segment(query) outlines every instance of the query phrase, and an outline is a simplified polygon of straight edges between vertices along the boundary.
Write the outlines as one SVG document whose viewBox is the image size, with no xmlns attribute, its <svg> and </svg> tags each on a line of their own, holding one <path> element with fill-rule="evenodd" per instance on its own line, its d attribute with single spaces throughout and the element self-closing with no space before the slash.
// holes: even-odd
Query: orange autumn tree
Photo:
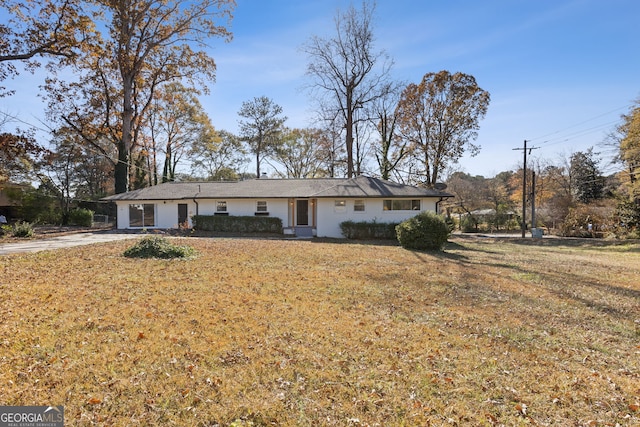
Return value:
<svg viewBox="0 0 640 427">
<path fill-rule="evenodd" d="M 636 204 L 640 204 L 640 97 L 627 115 L 622 116 L 623 121 L 617 131 L 622 135 L 619 148 L 620 154 L 620 158 L 624 164 L 628 173 L 628 177 L 631 198 L 636 201 Z"/>
<path fill-rule="evenodd" d="M 77 59 L 74 74 L 78 80 L 71 82 L 49 78 L 47 86 L 50 99 L 50 115 L 78 133 L 85 143 L 104 153 L 113 162 L 116 194 L 129 191 L 132 170 L 139 174 L 146 162 L 141 145 L 146 120 L 153 102 L 164 85 L 176 82 L 206 90 L 208 83 L 215 80 L 216 63 L 207 51 L 212 38 L 220 37 L 230 41 L 231 35 L 227 28 L 235 2 L 231 0 L 201 0 L 197 2 L 186 0 L 95 0 L 89 3 L 97 28 L 102 30 L 99 39 Z M 104 148 L 105 140 L 115 149 L 115 156 L 110 156 Z"/>
<path fill-rule="evenodd" d="M 419 84 L 409 84 L 402 93 L 398 106 L 399 128 L 401 135 L 408 141 L 411 155 L 420 166 L 418 172 L 420 179 L 425 186 L 432 187 L 436 183 L 445 169 L 460 159 L 467 149 L 475 156 L 481 148 L 474 144 L 479 128 L 479 122 L 486 114 L 490 100 L 490 94 L 478 86 L 473 76 L 459 72 L 452 74 L 445 70 L 437 73 L 427 73 Z"/>
<path fill-rule="evenodd" d="M 22 65 L 27 71 L 33 71 L 41 65 L 40 61 L 46 58 L 57 58 L 67 64 L 73 63 L 83 49 L 88 48 L 94 29 L 93 22 L 84 12 L 83 3 L 66 0 L 0 0 L 0 8 L 3 12 L 0 16 L 0 81 L 17 76 L 19 72 L 18 64 Z M 13 94 L 15 92 L 0 86 L 0 97 Z"/>
</svg>

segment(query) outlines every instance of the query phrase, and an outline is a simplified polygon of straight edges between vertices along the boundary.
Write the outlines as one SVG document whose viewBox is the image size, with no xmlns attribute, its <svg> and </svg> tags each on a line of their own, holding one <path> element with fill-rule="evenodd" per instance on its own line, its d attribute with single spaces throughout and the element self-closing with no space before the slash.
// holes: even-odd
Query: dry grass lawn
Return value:
<svg viewBox="0 0 640 427">
<path fill-rule="evenodd" d="M 443 254 L 412 252 L 393 245 L 261 239 L 175 239 L 196 248 L 200 256 L 190 260 L 145 260 L 124 258 L 121 253 L 134 242 L 128 241 L 31 254 L 0 257 L 0 405 L 64 405 L 66 426 L 413 426 L 428 425 L 517 426 L 524 425 L 591 426 L 640 425 L 640 245 L 572 244 L 556 240 L 506 242 L 501 240 L 454 237 Z"/>
</svg>

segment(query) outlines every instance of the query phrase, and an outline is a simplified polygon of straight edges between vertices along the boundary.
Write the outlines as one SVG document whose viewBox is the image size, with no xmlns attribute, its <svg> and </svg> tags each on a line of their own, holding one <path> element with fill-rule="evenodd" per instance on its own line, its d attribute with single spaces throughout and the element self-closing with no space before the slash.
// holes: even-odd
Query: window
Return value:
<svg viewBox="0 0 640 427">
<path fill-rule="evenodd" d="M 129 204 L 129 227 L 151 227 L 155 226 L 155 204 Z"/>
<path fill-rule="evenodd" d="M 256 210 L 254 215 L 257 216 L 269 216 L 267 201 L 257 201 L 256 204 Z"/>
<path fill-rule="evenodd" d="M 392 210 L 413 210 L 420 211 L 420 199 L 395 199 L 393 200 L 383 200 L 383 210 L 387 211 Z"/>
<path fill-rule="evenodd" d="M 364 212 L 365 210 L 365 204 L 364 200 L 355 200 L 354 203 L 354 211 L 359 212 Z"/>
<path fill-rule="evenodd" d="M 227 212 L 227 202 L 225 201 L 217 201 L 216 206 L 216 212 Z"/>
<path fill-rule="evenodd" d="M 334 210 L 337 212 L 342 212 L 346 211 L 346 201 L 344 200 L 335 200 L 334 203 Z"/>
</svg>

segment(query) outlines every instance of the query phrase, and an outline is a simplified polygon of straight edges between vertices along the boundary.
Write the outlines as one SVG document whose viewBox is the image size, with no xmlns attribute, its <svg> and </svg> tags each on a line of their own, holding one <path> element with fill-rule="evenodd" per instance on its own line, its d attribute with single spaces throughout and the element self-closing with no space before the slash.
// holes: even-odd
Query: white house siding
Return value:
<svg viewBox="0 0 640 427">
<path fill-rule="evenodd" d="M 120 201 L 116 202 L 117 206 L 117 229 L 127 229 L 131 228 L 129 222 L 129 204 L 151 204 L 155 205 L 154 214 L 155 224 L 153 227 L 149 226 L 143 228 L 158 228 L 163 229 L 178 228 L 178 204 L 187 204 L 187 213 L 189 225 L 192 226 L 191 216 L 195 215 L 196 207 L 194 201 L 180 200 L 173 200 L 161 201 L 155 200 L 151 201 L 138 200 L 134 201 Z"/>
<path fill-rule="evenodd" d="M 191 200 L 146 201 L 142 200 L 130 201 L 118 201 L 117 228 L 122 229 L 129 229 L 129 204 L 154 204 L 155 226 L 145 228 L 152 228 L 169 229 L 178 227 L 178 204 L 188 204 L 188 211 L 189 225 L 192 226 L 191 216 L 196 214 L 203 215 L 215 215 L 218 201 L 226 200 L 228 214 L 234 216 L 254 216 L 256 212 L 257 202 L 267 200 L 267 209 L 270 217 L 276 217 L 281 219 L 284 227 L 292 226 L 289 222 L 289 199 L 199 199 L 197 205 Z M 383 198 L 364 198 L 365 211 L 354 211 L 355 199 L 321 198 L 317 201 L 317 225 L 315 234 L 319 237 L 326 237 L 343 238 L 339 223 L 349 220 L 355 221 L 400 222 L 416 215 L 418 211 L 387 211 L 383 210 Z M 421 211 L 435 211 L 437 199 L 427 198 L 421 198 Z M 345 201 L 344 209 L 336 206 L 336 199 Z"/>
<path fill-rule="evenodd" d="M 418 211 L 387 211 L 383 210 L 383 198 L 370 198 L 364 199 L 365 207 L 365 211 L 354 211 L 354 199 L 319 199 L 317 209 L 317 237 L 328 237 L 343 238 L 340 227 L 341 222 L 350 220 L 356 222 L 369 221 L 386 222 L 401 222 L 418 214 Z M 436 211 L 436 204 L 437 200 L 428 198 L 421 199 L 421 211 Z M 336 200 L 344 200 L 346 203 L 344 210 L 340 208 L 336 208 Z"/>
</svg>

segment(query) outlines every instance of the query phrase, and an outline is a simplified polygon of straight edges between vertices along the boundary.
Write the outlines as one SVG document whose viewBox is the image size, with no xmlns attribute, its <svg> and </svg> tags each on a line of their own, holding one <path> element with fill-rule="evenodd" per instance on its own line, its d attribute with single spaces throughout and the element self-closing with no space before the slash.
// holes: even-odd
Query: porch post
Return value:
<svg viewBox="0 0 640 427">
<path fill-rule="evenodd" d="M 295 201 L 293 198 L 289 198 L 288 201 L 288 222 L 287 227 L 294 227 L 295 225 L 295 213 L 294 208 L 295 210 Z"/>
</svg>

